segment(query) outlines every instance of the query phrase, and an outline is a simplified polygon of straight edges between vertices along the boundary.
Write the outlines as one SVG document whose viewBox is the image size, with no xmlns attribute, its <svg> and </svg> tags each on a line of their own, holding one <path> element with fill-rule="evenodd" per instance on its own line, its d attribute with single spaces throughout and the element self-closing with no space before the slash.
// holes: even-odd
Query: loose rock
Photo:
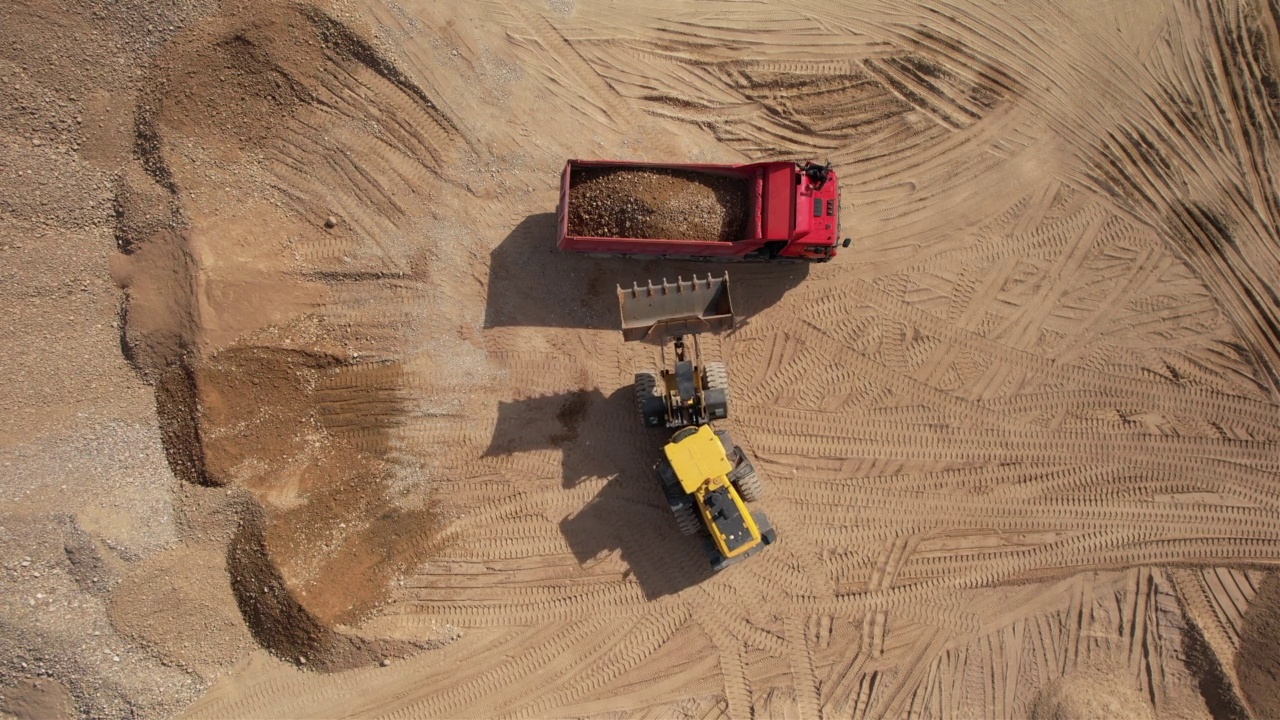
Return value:
<svg viewBox="0 0 1280 720">
<path fill-rule="evenodd" d="M 677 170 L 586 168 L 575 172 L 571 179 L 569 211 L 569 234 L 598 237 L 684 239 L 710 241 L 734 241 L 742 238 L 745 232 L 749 203 L 747 182 L 740 178 L 709 173 Z"/>
</svg>

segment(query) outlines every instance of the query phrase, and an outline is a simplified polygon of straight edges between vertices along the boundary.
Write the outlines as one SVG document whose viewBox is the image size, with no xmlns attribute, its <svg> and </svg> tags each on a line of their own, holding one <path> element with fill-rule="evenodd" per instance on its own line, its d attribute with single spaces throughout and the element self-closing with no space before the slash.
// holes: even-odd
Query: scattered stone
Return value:
<svg viewBox="0 0 1280 720">
<path fill-rule="evenodd" d="M 582 236 L 632 238 L 666 238 L 711 241 L 734 241 L 744 237 L 749 206 L 748 185 L 744 179 L 702 172 L 659 169 L 584 168 L 576 171 L 571 178 L 569 213 L 569 234 Z"/>
<path fill-rule="evenodd" d="M 323 226 L 327 229 L 331 229 L 337 226 L 337 220 L 334 216 L 330 215 L 326 219 Z"/>
</svg>

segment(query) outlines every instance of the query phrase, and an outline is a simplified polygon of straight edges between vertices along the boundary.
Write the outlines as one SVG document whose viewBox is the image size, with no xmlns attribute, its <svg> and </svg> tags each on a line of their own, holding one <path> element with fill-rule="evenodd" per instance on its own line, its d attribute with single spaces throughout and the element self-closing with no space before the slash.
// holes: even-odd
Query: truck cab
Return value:
<svg viewBox="0 0 1280 720">
<path fill-rule="evenodd" d="M 810 164 L 798 165 L 791 163 L 765 163 L 760 166 L 763 177 L 761 188 L 761 234 L 765 241 L 762 247 L 767 253 L 776 251 L 776 257 L 804 259 L 817 262 L 826 262 L 835 256 L 839 242 L 839 194 L 837 177 L 829 167 Z"/>
</svg>

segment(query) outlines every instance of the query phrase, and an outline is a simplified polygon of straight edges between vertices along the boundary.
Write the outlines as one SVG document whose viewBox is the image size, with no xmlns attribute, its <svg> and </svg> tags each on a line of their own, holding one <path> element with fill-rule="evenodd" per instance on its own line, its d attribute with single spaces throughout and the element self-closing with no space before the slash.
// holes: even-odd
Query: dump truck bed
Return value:
<svg viewBox="0 0 1280 720">
<path fill-rule="evenodd" d="M 792 162 L 775 162 L 734 165 L 645 163 L 640 161 L 568 160 L 562 175 L 561 195 L 557 216 L 557 245 L 562 250 L 612 256 L 706 260 L 793 260 L 826 261 L 835 256 L 839 232 L 839 190 L 834 173 L 823 183 L 814 182 Z M 744 187 L 744 200 L 731 203 L 725 212 L 741 213 L 737 226 L 742 230 L 729 238 L 702 239 L 686 237 L 621 237 L 613 232 L 598 235 L 580 234 L 582 227 L 571 227 L 575 183 L 582 174 L 598 174 L 612 170 L 621 172 L 653 170 L 693 173 L 739 181 Z M 605 208 L 605 215 L 627 219 L 627 213 L 649 212 L 642 201 L 619 194 L 616 207 Z M 605 222 L 600 225 L 614 231 L 613 224 Z"/>
</svg>

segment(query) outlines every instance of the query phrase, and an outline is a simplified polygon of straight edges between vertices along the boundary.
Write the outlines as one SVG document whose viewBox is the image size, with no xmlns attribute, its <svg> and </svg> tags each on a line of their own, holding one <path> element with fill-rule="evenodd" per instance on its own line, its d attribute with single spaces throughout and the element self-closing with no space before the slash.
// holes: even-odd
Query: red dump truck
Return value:
<svg viewBox="0 0 1280 720">
<path fill-rule="evenodd" d="M 737 165 L 669 164 L 600 160 L 569 160 L 563 172 L 557 217 L 559 249 L 605 257 L 730 261 L 797 262 L 830 262 L 839 246 L 848 247 L 850 239 L 840 240 L 839 191 L 836 173 L 829 167 L 810 163 L 768 162 Z"/>
</svg>

